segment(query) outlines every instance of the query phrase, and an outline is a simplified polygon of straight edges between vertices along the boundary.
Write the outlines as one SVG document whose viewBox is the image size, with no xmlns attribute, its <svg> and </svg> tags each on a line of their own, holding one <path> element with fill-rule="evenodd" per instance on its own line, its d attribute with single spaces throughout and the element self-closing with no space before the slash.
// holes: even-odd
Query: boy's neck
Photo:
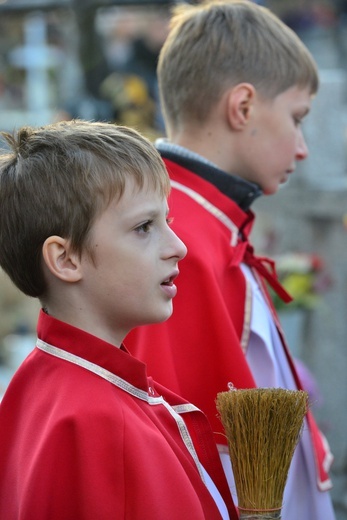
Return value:
<svg viewBox="0 0 347 520">
<path fill-rule="evenodd" d="M 228 167 L 226 163 L 223 158 L 214 145 L 211 144 L 212 138 L 210 141 L 203 139 L 194 139 L 190 137 L 180 136 L 178 138 L 170 139 L 170 142 L 176 145 L 189 150 L 204 160 L 216 166 L 222 170 L 228 172 Z"/>
<path fill-rule="evenodd" d="M 60 321 L 90 334 L 118 348 L 120 348 L 123 342 L 125 335 L 115 333 L 111 328 L 107 328 L 103 322 L 99 320 L 97 320 L 94 313 L 89 314 L 86 308 L 83 313 L 75 310 L 75 307 L 67 302 L 65 302 L 65 306 L 53 305 L 44 305 L 43 310 L 45 313 Z"/>
<path fill-rule="evenodd" d="M 237 151 L 234 144 L 237 136 L 226 127 L 213 120 L 199 127 L 197 124 L 185 126 L 177 131 L 169 133 L 169 142 L 185 148 L 202 157 L 206 160 L 225 172 L 231 174 L 237 173 L 236 165 Z"/>
</svg>

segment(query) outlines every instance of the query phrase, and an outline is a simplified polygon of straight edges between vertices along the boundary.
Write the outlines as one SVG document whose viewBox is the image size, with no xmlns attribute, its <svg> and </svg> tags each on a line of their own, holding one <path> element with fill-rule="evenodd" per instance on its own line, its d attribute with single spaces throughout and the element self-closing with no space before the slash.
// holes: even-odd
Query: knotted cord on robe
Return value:
<svg viewBox="0 0 347 520">
<path fill-rule="evenodd" d="M 242 262 L 250 267 L 255 269 L 263 279 L 265 279 L 272 288 L 285 303 L 290 303 L 293 299 L 280 282 L 276 270 L 274 261 L 267 257 L 263 256 L 256 256 L 254 253 L 254 249 L 248 241 L 238 242 L 235 248 L 232 260 L 230 265 L 234 266 L 238 265 Z"/>
</svg>

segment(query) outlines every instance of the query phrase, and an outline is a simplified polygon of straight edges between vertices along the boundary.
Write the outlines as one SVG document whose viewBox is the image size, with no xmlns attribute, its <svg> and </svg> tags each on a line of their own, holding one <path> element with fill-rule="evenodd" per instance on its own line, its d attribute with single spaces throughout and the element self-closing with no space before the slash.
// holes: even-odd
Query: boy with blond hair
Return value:
<svg viewBox="0 0 347 520">
<path fill-rule="evenodd" d="M 230 381 L 236 388 L 267 387 L 302 388 L 268 291 L 268 283 L 287 303 L 291 299 L 278 282 L 271 260 L 255 256 L 249 237 L 254 219 L 251 204 L 258 196 L 275 194 L 294 172 L 297 162 L 305 159 L 309 152 L 300 126 L 310 109 L 312 98 L 318 90 L 318 72 L 313 58 L 296 34 L 267 9 L 247 0 L 221 1 L 192 5 L 182 5 L 175 8 L 168 37 L 159 56 L 158 73 L 162 106 L 168 138 L 157 142 L 157 147 L 164 159 L 171 179 L 170 207 L 174 218 L 173 228 L 187 245 L 188 254 L 182 266 L 174 315 L 166 323 L 140 328 L 126 340 L 130 350 L 146 362 L 157 379 L 170 387 L 203 410 L 210 420 L 230 484 L 233 489 L 232 473 L 221 422 L 218 418 L 215 403 L 217 393 L 226 390 Z M 291 467 L 285 492 L 282 520 L 332 520 L 334 515 L 328 490 L 331 486 L 328 471 L 332 457 L 326 442 L 309 412 Z"/>
<path fill-rule="evenodd" d="M 170 184 L 163 162 L 153 146 L 134 130 L 107 124 L 77 121 L 38 128 L 22 128 L 16 135 L 4 134 L 10 149 L 0 157 L 0 264 L 18 288 L 29 296 L 39 298 L 42 306 L 38 322 L 36 347 L 16 372 L 0 404 L 0 519 L 5 520 L 97 520 L 125 519 L 138 520 L 225 519 L 237 517 L 208 421 L 198 409 L 148 377 L 145 365 L 130 355 L 123 346 L 123 339 L 134 326 L 166 320 L 172 314 L 172 301 L 176 294 L 175 278 L 178 274 L 178 262 L 186 255 L 186 248 L 169 226 L 167 200 Z"/>
</svg>

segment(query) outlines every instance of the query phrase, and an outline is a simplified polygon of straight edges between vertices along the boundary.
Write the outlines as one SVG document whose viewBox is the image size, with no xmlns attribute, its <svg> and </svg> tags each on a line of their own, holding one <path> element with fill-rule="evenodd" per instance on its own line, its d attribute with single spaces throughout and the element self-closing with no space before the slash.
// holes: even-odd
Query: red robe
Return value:
<svg viewBox="0 0 347 520">
<path fill-rule="evenodd" d="M 229 510 L 230 518 L 237 518 L 210 427 L 204 414 L 147 377 L 145 365 L 127 353 L 87 333 L 54 319 L 41 311 L 38 327 L 38 341 L 37 346 L 14 376 L 0 405 L 0 519 L 5 520 L 100 520 L 123 519 L 136 520 L 221 519 L 220 513 L 201 477 L 199 460 L 216 484 Z"/>
<path fill-rule="evenodd" d="M 147 363 L 149 372 L 158 380 L 203 410 L 210 420 L 217 444 L 226 443 L 223 428 L 214 403 L 218 392 L 227 391 L 229 381 L 237 388 L 250 388 L 256 385 L 248 366 L 245 355 L 249 337 L 252 297 L 240 265 L 242 261 L 251 266 L 261 285 L 278 327 L 287 358 L 298 388 L 302 388 L 291 357 L 286 346 L 282 331 L 264 282 L 264 276 L 281 292 L 280 288 L 268 268 L 271 263 L 254 257 L 252 247 L 247 240 L 255 217 L 251 211 L 246 212 L 209 182 L 170 160 L 164 159 L 172 181 L 172 190 L 169 201 L 170 210 L 173 220 L 172 228 L 188 247 L 188 255 L 180 263 L 180 274 L 177 280 L 178 293 L 174 301 L 174 311 L 172 317 L 164 323 L 142 327 L 132 332 L 126 339 L 126 344 L 132 353 Z M 309 413 L 309 420 L 317 465 L 317 481 L 320 489 L 325 490 L 331 487 L 327 465 L 331 455 L 325 440 L 318 430 L 313 418 Z"/>
</svg>

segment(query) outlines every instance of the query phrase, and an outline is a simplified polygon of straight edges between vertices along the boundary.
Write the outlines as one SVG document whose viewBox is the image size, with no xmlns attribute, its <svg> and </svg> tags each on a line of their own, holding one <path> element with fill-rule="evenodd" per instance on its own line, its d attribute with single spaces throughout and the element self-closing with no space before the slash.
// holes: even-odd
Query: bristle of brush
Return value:
<svg viewBox="0 0 347 520">
<path fill-rule="evenodd" d="M 235 390 L 219 393 L 217 397 L 217 407 L 228 441 L 229 450 L 238 498 L 238 505 L 244 510 L 256 514 L 265 510 L 281 508 L 284 490 L 292 457 L 299 438 L 308 404 L 308 395 L 305 391 L 271 388 L 258 388 L 246 390 Z"/>
</svg>

